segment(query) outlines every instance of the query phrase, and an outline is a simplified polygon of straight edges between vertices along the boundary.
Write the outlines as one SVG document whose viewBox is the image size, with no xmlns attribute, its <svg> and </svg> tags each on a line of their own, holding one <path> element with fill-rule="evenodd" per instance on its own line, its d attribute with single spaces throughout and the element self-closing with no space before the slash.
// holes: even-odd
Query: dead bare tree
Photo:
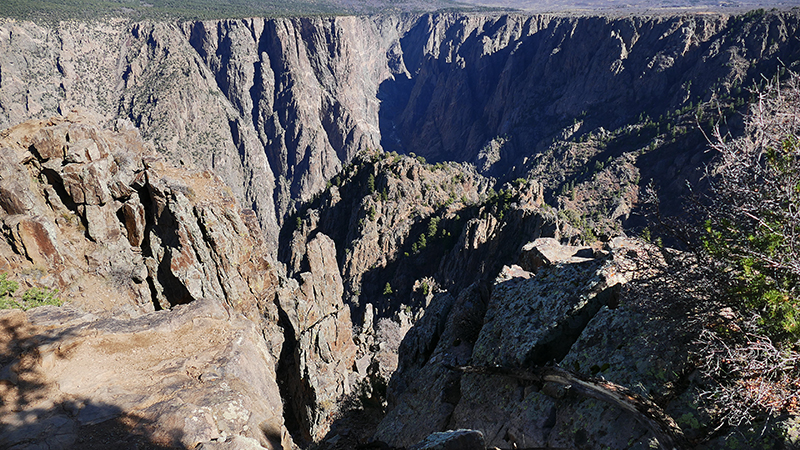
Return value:
<svg viewBox="0 0 800 450">
<path fill-rule="evenodd" d="M 717 429 L 725 425 L 739 426 L 783 414 L 799 413 L 800 371 L 798 347 L 800 335 L 800 136 L 800 76 L 790 72 L 785 80 L 765 80 L 765 87 L 753 91 L 754 100 L 745 119 L 745 133 L 740 137 L 722 136 L 718 127 L 710 139 L 712 148 L 719 156 L 707 169 L 709 192 L 693 196 L 689 203 L 690 212 L 701 219 L 698 223 L 677 222 L 677 226 L 699 263 L 709 267 L 703 273 L 712 289 L 703 301 L 730 306 L 707 323 L 696 341 L 695 358 L 706 383 L 706 390 L 700 395 L 716 408 Z"/>
</svg>

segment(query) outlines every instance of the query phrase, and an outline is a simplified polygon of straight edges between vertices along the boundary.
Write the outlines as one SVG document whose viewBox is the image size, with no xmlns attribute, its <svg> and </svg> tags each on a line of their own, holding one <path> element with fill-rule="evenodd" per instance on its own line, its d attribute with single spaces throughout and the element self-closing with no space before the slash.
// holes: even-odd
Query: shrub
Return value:
<svg viewBox="0 0 800 450">
<path fill-rule="evenodd" d="M 707 169 L 708 192 L 693 195 L 684 219 L 657 219 L 679 241 L 692 251 L 677 258 L 663 252 L 670 265 L 665 273 L 671 303 L 687 316 L 686 325 L 697 333 L 692 352 L 701 382 L 698 396 L 707 402 L 715 423 L 708 427 L 716 432 L 725 425 L 738 426 L 762 420 L 765 427 L 775 416 L 800 414 L 800 353 L 798 347 L 800 332 L 800 157 L 800 82 L 797 76 L 790 73 L 790 79 L 781 87 L 776 80 L 757 92 L 745 122 L 745 134 L 734 139 L 715 130 L 712 146 L 719 156 Z M 652 188 L 645 191 L 652 197 Z"/>
<path fill-rule="evenodd" d="M 719 154 L 719 159 L 709 170 L 710 192 L 696 203 L 705 218 L 700 239 L 704 251 L 721 266 L 731 297 L 740 308 L 758 314 L 764 331 L 776 337 L 800 336 L 800 209 L 800 114 L 796 105 L 800 104 L 800 83 L 794 74 L 782 88 L 777 83 L 771 83 L 759 94 L 746 121 L 746 135 L 736 139 L 724 139 L 717 130 L 713 147 Z"/>
<path fill-rule="evenodd" d="M 18 288 L 19 286 L 17 282 L 12 280 L 7 280 L 7 274 L 3 273 L 0 276 L 0 297 L 5 297 L 12 296 Z"/>
<path fill-rule="evenodd" d="M 25 310 L 41 306 L 49 305 L 60 306 L 64 303 L 58 296 L 58 290 L 53 290 L 46 288 L 31 288 L 24 293 L 21 299 L 14 299 L 13 294 L 18 290 L 19 286 L 17 282 L 12 280 L 8 280 L 7 274 L 0 274 L 0 309 L 10 309 L 17 308 Z"/>
<path fill-rule="evenodd" d="M 26 310 L 28 309 L 47 305 L 60 306 L 64 303 L 58 296 L 58 290 L 52 290 L 48 288 L 31 288 L 25 292 L 22 298 L 22 309 Z"/>
<path fill-rule="evenodd" d="M 427 228 L 427 237 L 432 239 L 433 238 L 434 238 L 438 230 L 439 223 L 441 219 L 440 217 L 433 217 L 430 221 Z"/>
</svg>

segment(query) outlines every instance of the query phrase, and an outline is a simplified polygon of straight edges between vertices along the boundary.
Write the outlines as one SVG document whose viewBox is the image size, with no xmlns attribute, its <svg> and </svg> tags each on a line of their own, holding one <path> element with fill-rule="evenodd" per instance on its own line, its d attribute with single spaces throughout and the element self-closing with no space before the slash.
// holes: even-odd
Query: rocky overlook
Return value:
<svg viewBox="0 0 800 450">
<path fill-rule="evenodd" d="M 714 407 L 700 401 L 709 382 L 699 371 L 694 351 L 699 328 L 734 328 L 734 311 L 676 306 L 693 289 L 660 283 L 667 266 L 691 257 L 662 244 L 624 236 L 648 232 L 639 211 L 644 195 L 655 191 L 664 211 L 676 211 L 688 185 L 703 190 L 709 131 L 740 134 L 751 89 L 796 69 L 800 54 L 797 10 L 738 14 L 705 14 L 605 16 L 454 13 L 188 21 L 106 19 L 38 23 L 0 18 L 0 129 L 0 286 L 0 319 L 0 446 L 7 448 L 370 448 L 487 448 L 724 448 L 733 439 L 744 447 L 789 448 L 798 442 L 796 413 L 767 417 L 755 427 L 719 425 Z M 39 296 L 54 304 L 33 308 Z"/>
</svg>

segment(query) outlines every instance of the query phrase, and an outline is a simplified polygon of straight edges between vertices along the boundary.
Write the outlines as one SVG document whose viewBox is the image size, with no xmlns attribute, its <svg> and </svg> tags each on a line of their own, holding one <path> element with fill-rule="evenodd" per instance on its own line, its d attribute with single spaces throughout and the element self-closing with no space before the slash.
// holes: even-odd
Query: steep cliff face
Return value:
<svg viewBox="0 0 800 450">
<path fill-rule="evenodd" d="M 3 22 L 0 43 L 0 70 L 2 74 L 0 121 L 4 127 L 21 122 L 31 117 L 48 117 L 77 109 L 106 125 L 118 117 L 129 119 L 154 146 L 176 164 L 211 169 L 223 176 L 238 200 L 256 210 L 268 241 L 275 243 L 277 226 L 272 198 L 274 177 L 256 135 L 242 121 L 228 100 L 220 94 L 213 77 L 188 43 L 177 25 L 161 23 L 131 24 L 121 19 L 89 23 L 63 22 L 53 28 L 8 20 Z"/>
<path fill-rule="evenodd" d="M 612 130 L 644 113 L 654 117 L 698 99 L 708 99 L 712 92 L 727 92 L 737 80 L 746 81 L 780 60 L 789 65 L 798 59 L 795 31 L 798 25 L 797 15 L 789 14 L 735 20 L 725 16 L 634 17 L 622 19 L 508 16 L 496 17 L 458 16 L 424 16 L 400 39 L 403 61 L 411 76 L 407 81 L 398 77 L 381 85 L 381 92 L 403 92 L 392 99 L 393 107 L 382 111 L 385 149 L 411 151 L 435 161 L 448 160 L 469 161 L 487 169 L 500 157 L 493 173 L 500 174 L 543 150 L 550 140 L 556 139 L 575 117 L 584 119 L 567 134 L 582 134 L 600 127 Z M 387 138 L 389 129 L 396 138 L 395 146 Z"/>
<path fill-rule="evenodd" d="M 624 347 L 595 348 L 594 339 L 608 326 L 617 326 L 616 340 L 636 334 L 617 324 L 642 317 L 595 295 L 597 271 L 576 270 L 564 306 L 555 274 L 550 285 L 519 268 L 508 268 L 499 282 L 494 279 L 528 241 L 544 235 L 564 241 L 603 237 L 629 215 L 636 202 L 640 178 L 658 178 L 671 196 L 702 163 L 699 131 L 690 139 L 680 134 L 717 106 L 732 110 L 747 95 L 736 92 L 780 60 L 791 68 L 798 61 L 797 13 L 703 16 L 610 18 L 456 14 L 189 22 L 180 24 L 115 20 L 45 26 L 9 20 L 0 23 L 0 126 L 78 109 L 93 119 L 47 119 L 20 125 L 4 134 L 0 186 L 2 267 L 22 282 L 60 288 L 75 307 L 144 322 L 172 311 L 197 311 L 210 331 L 223 330 L 231 349 L 243 342 L 266 362 L 268 405 L 257 405 L 271 432 L 258 434 L 247 420 L 213 428 L 272 445 L 319 440 L 335 429 L 342 399 L 364 395 L 383 402 L 385 384 L 397 367 L 387 398 L 392 411 L 377 436 L 396 445 L 410 445 L 430 431 L 452 426 L 485 427 L 494 444 L 624 447 L 623 441 L 606 439 L 610 428 L 583 426 L 601 416 L 626 426 L 629 420 L 601 406 L 552 401 L 518 384 L 503 388 L 522 400 L 497 406 L 489 419 L 480 407 L 495 400 L 490 381 L 446 372 L 440 361 L 514 364 L 539 362 L 536 352 L 594 374 L 590 360 L 628 361 Z M 30 314 L 9 318 L 11 324 L 49 326 L 51 319 Z M 551 348 L 577 322 L 568 339 L 580 353 Z M 222 442 L 202 429 L 186 442 Z M 411 417 L 423 423 L 418 429 L 401 428 Z M 634 427 L 630 438 L 644 439 L 647 431 Z M 276 388 L 282 395 L 283 416 L 277 414 Z M 92 125 L 93 120 L 116 128 L 114 133 Z M 657 335 L 657 324 L 635 336 Z M 586 213 L 610 220 L 587 223 Z M 224 357 L 216 352 L 207 359 L 221 365 Z M 618 371 L 620 384 L 637 383 Z M 520 418 L 523 410 L 536 412 L 536 417 Z M 226 324 L 221 311 L 236 313 Z M 528 328 L 532 316 L 542 327 Z"/>
<path fill-rule="evenodd" d="M 390 45 L 398 39 L 403 22 L 393 18 L 375 21 L 367 18 L 343 17 L 337 18 L 254 20 L 187 24 L 184 30 L 191 44 L 214 74 L 219 88 L 256 132 L 278 180 L 279 189 L 275 196 L 281 218 L 295 199 L 308 200 L 359 151 L 380 146 L 378 114 L 380 104 L 376 96 L 379 83 L 391 75 L 385 54 Z"/>
<path fill-rule="evenodd" d="M 773 71 L 779 60 L 790 66 L 799 58 L 795 35 L 799 18 L 792 12 L 745 17 L 703 16 L 605 18 L 548 16 L 443 14 L 419 16 L 249 20 L 173 24 L 111 20 L 88 23 L 64 22 L 51 28 L 7 19 L 0 27 L 0 126 L 79 108 L 91 110 L 105 120 L 127 117 L 173 162 L 212 168 L 225 179 L 238 199 L 255 210 L 270 242 L 276 242 L 278 226 L 297 200 L 307 201 L 359 151 L 376 147 L 421 155 L 432 161 L 472 161 L 484 174 L 505 175 L 512 168 L 541 174 L 530 158 L 544 151 L 553 139 L 564 140 L 604 129 L 613 130 L 644 114 L 655 117 L 717 95 L 727 95 L 765 70 Z"/>
</svg>

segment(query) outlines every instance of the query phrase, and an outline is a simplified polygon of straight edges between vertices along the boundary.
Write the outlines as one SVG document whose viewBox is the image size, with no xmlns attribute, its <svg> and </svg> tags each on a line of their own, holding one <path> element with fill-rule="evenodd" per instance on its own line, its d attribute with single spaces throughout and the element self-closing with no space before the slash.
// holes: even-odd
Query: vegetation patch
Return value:
<svg viewBox="0 0 800 450">
<path fill-rule="evenodd" d="M 48 288 L 31 288 L 25 291 L 22 296 L 14 297 L 19 288 L 19 284 L 15 281 L 8 279 L 7 274 L 4 273 L 0 275 L 0 309 L 19 309 L 26 310 L 37 307 L 46 305 L 59 306 L 63 305 L 63 300 L 58 297 L 58 290 L 52 290 Z"/>
</svg>

